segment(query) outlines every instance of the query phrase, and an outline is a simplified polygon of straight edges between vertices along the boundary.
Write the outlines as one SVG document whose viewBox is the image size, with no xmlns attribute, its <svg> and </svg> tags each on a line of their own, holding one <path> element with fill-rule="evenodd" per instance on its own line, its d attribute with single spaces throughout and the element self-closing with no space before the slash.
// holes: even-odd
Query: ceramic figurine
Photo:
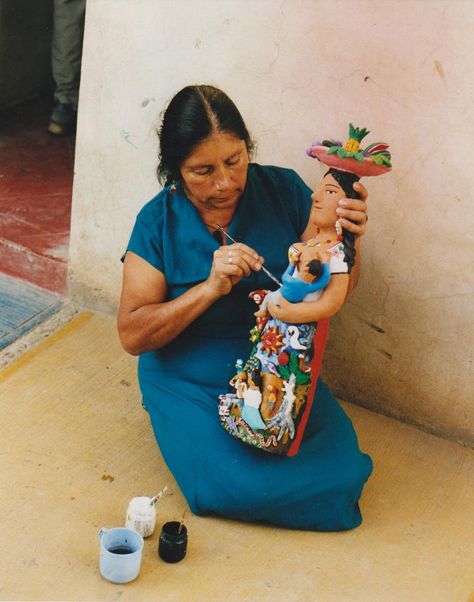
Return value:
<svg viewBox="0 0 474 602">
<path fill-rule="evenodd" d="M 314 341 L 318 339 L 317 321 L 332 317 L 342 306 L 346 296 L 350 272 L 355 260 L 354 235 L 342 228 L 336 211 L 340 198 L 358 198 L 353 185 L 362 176 L 379 175 L 391 170 L 391 158 L 386 143 L 374 143 L 361 151 L 360 142 L 369 132 L 364 128 L 357 128 L 349 124 L 349 139 L 345 144 L 332 140 L 314 143 L 306 153 L 330 167 L 319 188 L 312 196 L 311 222 L 316 226 L 317 234 L 313 239 L 303 242 L 296 242 L 289 248 L 289 264 L 282 277 L 282 286 L 274 292 L 259 290 L 248 295 L 259 305 L 256 315 L 256 324 L 250 332 L 250 339 L 254 344 L 250 357 L 245 364 L 239 359 L 237 372 L 230 382 L 236 393 L 226 393 L 219 396 L 219 414 L 221 423 L 229 433 L 247 443 L 272 453 L 296 455 L 312 403 L 320 365 L 314 366 Z"/>
</svg>

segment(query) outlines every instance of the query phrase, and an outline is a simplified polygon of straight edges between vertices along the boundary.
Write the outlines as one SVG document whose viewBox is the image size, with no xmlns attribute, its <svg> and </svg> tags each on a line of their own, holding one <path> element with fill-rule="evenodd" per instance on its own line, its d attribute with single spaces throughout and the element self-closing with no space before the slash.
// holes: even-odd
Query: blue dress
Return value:
<svg viewBox="0 0 474 602">
<path fill-rule="evenodd" d="M 231 437 L 220 425 L 217 408 L 219 394 L 228 389 L 228 382 L 235 372 L 236 358 L 248 358 L 252 345 L 248 338 L 248 330 L 254 325 L 256 306 L 248 297 L 249 292 L 258 289 L 275 289 L 274 283 L 261 271 L 244 279 L 234 287 L 230 294 L 221 298 L 171 342 L 161 349 L 142 354 L 139 359 L 138 374 L 141 391 L 161 453 L 193 512 L 198 515 L 218 515 L 246 521 L 258 521 L 290 528 L 323 531 L 351 529 L 362 521 L 358 503 L 363 487 L 372 471 L 371 458 L 359 450 L 357 438 L 350 420 L 323 382 L 319 381 L 306 431 L 298 453 L 295 457 L 276 456 L 251 447 Z M 214 251 L 220 246 L 201 220 L 196 209 L 178 186 L 176 193 L 166 188 L 147 204 L 138 215 L 127 249 L 140 256 L 165 275 L 168 286 L 168 298 L 172 300 L 209 276 Z M 265 265 L 273 274 L 282 275 L 287 265 L 287 250 L 294 241 L 299 240 L 308 222 L 311 205 L 310 190 L 293 170 L 250 164 L 246 187 L 229 228 L 229 234 L 235 239 L 246 243 L 265 258 Z"/>
</svg>

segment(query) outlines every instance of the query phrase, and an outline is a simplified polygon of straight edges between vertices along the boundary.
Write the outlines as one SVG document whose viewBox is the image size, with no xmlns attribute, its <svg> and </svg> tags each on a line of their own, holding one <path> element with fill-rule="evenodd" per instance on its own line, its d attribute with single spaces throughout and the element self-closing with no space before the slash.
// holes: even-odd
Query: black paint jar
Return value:
<svg viewBox="0 0 474 602">
<path fill-rule="evenodd" d="M 159 540 L 158 553 L 161 559 L 169 563 L 173 563 L 178 562 L 185 557 L 187 548 L 187 528 L 178 521 L 172 521 L 164 524 L 161 531 Z"/>
</svg>

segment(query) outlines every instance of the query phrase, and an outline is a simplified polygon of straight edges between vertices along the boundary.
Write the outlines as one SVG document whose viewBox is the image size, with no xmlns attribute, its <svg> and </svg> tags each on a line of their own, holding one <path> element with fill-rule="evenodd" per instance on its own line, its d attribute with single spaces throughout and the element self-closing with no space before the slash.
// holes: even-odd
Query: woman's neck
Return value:
<svg viewBox="0 0 474 602">
<path fill-rule="evenodd" d="M 232 220 L 235 211 L 229 212 L 206 211 L 198 210 L 200 216 L 202 220 L 208 228 L 216 229 L 220 226 L 226 228 L 227 228 Z"/>
</svg>

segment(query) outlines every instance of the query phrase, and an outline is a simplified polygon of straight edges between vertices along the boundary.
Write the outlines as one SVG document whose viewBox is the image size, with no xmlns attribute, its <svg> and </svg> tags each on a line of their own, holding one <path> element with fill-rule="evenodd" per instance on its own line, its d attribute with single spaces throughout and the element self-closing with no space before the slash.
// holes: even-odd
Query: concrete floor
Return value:
<svg viewBox="0 0 474 602">
<path fill-rule="evenodd" d="M 0 402 L 2 406 L 0 441 L 0 511 L 2 516 L 0 600 L 202 601 L 343 602 L 472 602 L 474 587 L 474 452 L 359 407 L 344 404 L 358 431 L 362 448 L 372 455 L 376 469 L 364 492 L 361 503 L 365 523 L 356 530 L 342 533 L 297 532 L 187 514 L 190 547 L 184 562 L 169 566 L 156 557 L 157 532 L 146 541 L 141 574 L 136 581 L 119 587 L 102 579 L 98 571 L 98 528 L 122 525 L 128 500 L 135 495 L 153 495 L 166 484 L 170 488 L 158 505 L 158 524 L 181 517 L 187 506 L 158 452 L 145 412 L 141 408 L 135 374 L 135 361 L 120 350 L 113 319 L 84 312 L 0 372 Z"/>
</svg>

